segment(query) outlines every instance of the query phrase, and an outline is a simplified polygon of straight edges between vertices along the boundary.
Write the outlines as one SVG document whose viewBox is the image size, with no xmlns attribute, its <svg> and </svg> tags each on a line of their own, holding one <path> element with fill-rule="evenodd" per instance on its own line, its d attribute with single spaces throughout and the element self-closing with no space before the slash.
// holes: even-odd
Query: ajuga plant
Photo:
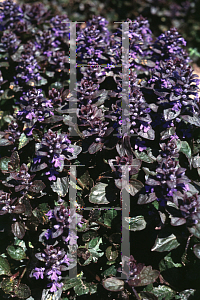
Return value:
<svg viewBox="0 0 200 300">
<path fill-rule="evenodd" d="M 72 40 L 71 25 L 70 14 L 56 15 L 42 3 L 19 5 L 8 0 L 0 3 L 0 219 L 0 298 L 6 298 L 35 300 L 54 299 L 130 299 L 198 299 L 199 292 L 200 226 L 200 112 L 198 87 L 199 81 L 192 68 L 185 41 L 174 27 L 157 37 L 153 36 L 147 19 L 140 15 L 134 20 L 128 19 L 114 33 L 109 31 L 108 22 L 104 17 L 94 16 L 82 24 L 76 24 L 76 41 Z M 72 84 L 72 73 L 76 71 L 76 85 Z M 76 61 L 71 55 L 76 44 Z"/>
</svg>

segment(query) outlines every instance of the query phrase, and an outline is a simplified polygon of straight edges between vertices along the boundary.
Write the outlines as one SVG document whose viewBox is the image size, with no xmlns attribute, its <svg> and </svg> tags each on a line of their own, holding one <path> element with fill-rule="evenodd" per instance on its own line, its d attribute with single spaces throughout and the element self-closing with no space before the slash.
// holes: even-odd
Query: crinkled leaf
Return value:
<svg viewBox="0 0 200 300">
<path fill-rule="evenodd" d="M 108 226 L 111 226 L 112 221 L 117 215 L 117 211 L 114 209 L 109 209 L 111 210 L 107 210 L 104 215 L 104 224 Z"/>
<path fill-rule="evenodd" d="M 106 250 L 106 256 L 109 261 L 115 261 L 118 256 L 118 251 L 116 250 L 113 251 L 112 248 L 112 246 L 109 246 Z"/>
<path fill-rule="evenodd" d="M 83 188 L 90 187 L 88 186 L 92 187 L 93 183 L 93 182 L 92 178 L 91 178 L 89 173 L 87 169 L 86 171 L 79 179 L 80 183 L 81 182 L 83 186 Z"/>
<path fill-rule="evenodd" d="M 60 287 L 57 291 L 53 292 L 53 295 L 50 291 L 50 289 L 43 289 L 41 300 L 60 300 L 62 292 L 62 290 Z"/>
<path fill-rule="evenodd" d="M 101 150 L 102 149 L 104 144 L 102 143 L 96 143 L 94 142 L 89 146 L 88 150 L 90 154 L 93 154 Z"/>
<path fill-rule="evenodd" d="M 29 188 L 29 191 L 34 193 L 38 193 L 42 191 L 46 186 L 43 182 L 42 180 L 35 180 L 35 182 L 34 180 L 32 184 Z"/>
<path fill-rule="evenodd" d="M 1 256 L 0 257 L 0 275 L 9 275 L 7 276 L 11 275 L 10 265 L 9 264 L 6 258 L 5 258 Z"/>
<path fill-rule="evenodd" d="M 186 223 L 186 219 L 184 218 L 175 217 L 171 217 L 171 225 L 174 226 L 180 226 Z"/>
<path fill-rule="evenodd" d="M 6 249 L 11 258 L 15 260 L 20 260 L 25 259 L 27 258 L 25 253 L 22 247 L 18 246 L 15 246 L 11 245 L 6 248 Z"/>
<path fill-rule="evenodd" d="M 56 181 L 52 183 L 51 187 L 53 191 L 59 195 L 61 197 L 65 197 L 68 191 L 69 185 L 69 178 L 67 177 L 61 177 L 60 179 L 58 176 Z"/>
<path fill-rule="evenodd" d="M 0 168 L 2 172 L 7 172 L 8 170 L 8 163 L 10 162 L 10 158 L 8 157 L 4 157 L 0 159 Z"/>
<path fill-rule="evenodd" d="M 131 279 L 128 281 L 129 285 L 134 286 L 144 286 L 152 283 L 155 282 L 158 277 L 160 273 L 160 272 L 156 270 L 152 270 L 152 266 L 144 266 L 140 273 L 133 279 Z"/>
<path fill-rule="evenodd" d="M 200 259 L 200 244 L 195 244 L 193 248 L 194 253 L 196 256 L 196 257 Z"/>
<path fill-rule="evenodd" d="M 89 284 L 85 282 L 83 285 L 83 283 L 82 281 L 80 285 L 76 285 L 74 288 L 74 290 L 77 296 L 79 296 L 83 295 L 88 294 L 90 289 L 89 288 Z"/>
<path fill-rule="evenodd" d="M 138 180 L 134 179 L 130 179 L 128 186 L 127 184 L 125 188 L 127 191 L 128 192 L 133 196 L 137 194 L 144 186 L 142 182 Z"/>
<path fill-rule="evenodd" d="M 169 109 L 165 109 L 164 112 L 164 117 L 165 121 L 168 121 L 173 119 L 177 117 L 181 112 L 181 110 L 175 111 L 172 110 L 172 108 L 167 108 Z"/>
<path fill-rule="evenodd" d="M 100 244 L 102 244 L 102 238 L 97 237 L 93 239 L 88 243 L 88 246 L 89 250 L 92 255 L 92 258 L 94 262 L 97 262 L 98 258 L 104 255 L 104 251 L 103 253 L 102 251 L 99 247 Z"/>
<path fill-rule="evenodd" d="M 81 283 L 81 278 L 75 277 L 77 278 L 69 278 L 65 280 L 64 280 L 62 289 L 64 290 L 62 291 L 65 291 L 71 288 L 77 286 L 75 285 L 80 285 Z"/>
<path fill-rule="evenodd" d="M 187 289 L 189 290 L 185 290 L 181 292 L 177 295 L 176 294 L 175 299 L 185 300 L 189 300 L 193 298 L 189 296 L 194 296 L 195 290 L 193 289 Z"/>
<path fill-rule="evenodd" d="M 165 130 L 160 133 L 161 139 L 162 140 L 164 140 L 168 138 L 172 135 L 174 135 L 176 128 L 175 127 L 171 127 Z"/>
<path fill-rule="evenodd" d="M 1 283 L 1 287 L 3 291 L 7 294 L 14 292 L 14 290 L 17 284 L 18 284 L 18 280 L 17 279 L 13 279 L 12 277 L 8 278 L 3 279 L 3 281 Z"/>
<path fill-rule="evenodd" d="M 116 291 L 120 291 L 124 290 L 124 281 L 122 280 L 120 280 L 115 277 L 111 277 L 106 279 L 102 281 L 103 285 L 103 286 L 106 290 L 116 292 Z"/>
<path fill-rule="evenodd" d="M 152 163 L 154 160 L 143 151 L 144 152 L 139 152 L 136 150 L 135 149 L 134 153 L 136 157 L 137 158 L 147 163 Z"/>
<path fill-rule="evenodd" d="M 192 116 L 194 117 L 187 115 L 183 115 L 182 118 L 189 123 L 198 127 L 200 127 L 200 117 L 197 115 Z"/>
<path fill-rule="evenodd" d="M 25 234 L 26 228 L 25 230 L 25 225 L 23 223 L 19 222 L 14 222 L 11 226 L 12 231 L 15 236 L 20 239 L 24 239 L 23 238 Z"/>
<path fill-rule="evenodd" d="M 40 203 L 33 211 L 33 215 L 38 219 L 40 223 L 44 225 L 44 224 L 48 223 L 48 219 L 49 220 L 47 215 L 46 215 L 51 208 L 50 207 L 48 204 L 49 203 Z"/>
<path fill-rule="evenodd" d="M 92 188 L 89 196 L 89 200 L 91 203 L 98 204 L 107 204 L 110 202 L 107 200 L 106 193 L 106 189 L 108 186 L 109 185 L 101 182 L 99 183 L 98 183 Z"/>
<path fill-rule="evenodd" d="M 13 142 L 8 140 L 9 139 L 1 138 L 0 141 L 0 146 L 8 146 L 13 144 Z"/>
<path fill-rule="evenodd" d="M 138 202 L 137 203 L 141 205 L 144 204 L 150 203 L 157 199 L 157 197 L 155 193 L 154 192 L 152 193 L 148 194 L 150 195 L 144 194 L 140 194 L 138 200 Z"/>
<path fill-rule="evenodd" d="M 164 257 L 160 262 L 159 264 L 159 268 L 160 272 L 161 272 L 168 269 L 176 267 L 176 268 L 181 267 L 182 267 L 182 264 L 180 263 L 175 263 L 172 258 L 171 255 L 171 253 L 170 253 Z"/>
<path fill-rule="evenodd" d="M 158 300 L 158 298 L 153 294 L 147 291 L 145 292 L 141 292 L 140 291 L 139 296 L 143 298 L 140 299 L 145 300 Z"/>
<path fill-rule="evenodd" d="M 31 168 L 30 169 L 31 172 L 35 172 L 40 171 L 46 168 L 47 166 L 47 164 L 45 163 L 41 163 L 43 164 L 32 164 Z"/>
<path fill-rule="evenodd" d="M 189 232 L 195 236 L 200 239 L 200 223 L 198 223 L 198 224 L 192 227 L 188 227 Z"/>
<path fill-rule="evenodd" d="M 146 132 L 140 131 L 139 130 L 138 135 L 146 139 L 150 140 L 154 140 L 155 138 L 155 131 L 151 128 Z"/>
<path fill-rule="evenodd" d="M 106 277 L 109 276 L 116 276 L 117 272 L 117 270 L 115 266 L 113 265 L 107 269 L 103 272 L 102 271 L 101 275 Z"/>
<path fill-rule="evenodd" d="M 142 216 L 130 217 L 126 217 L 124 218 L 125 222 L 123 222 L 124 227 L 129 230 L 134 231 L 140 231 L 146 228 L 146 222 L 143 216 L 141 215 Z"/>
<path fill-rule="evenodd" d="M 180 152 L 184 153 L 185 154 L 187 158 L 191 158 L 191 149 L 187 141 L 177 141 L 177 144 L 181 143 L 180 144 Z"/>
<path fill-rule="evenodd" d="M 194 168 L 199 168 L 200 166 L 200 159 L 199 152 L 197 156 L 196 154 L 196 156 L 192 158 L 192 164 Z"/>
<path fill-rule="evenodd" d="M 175 294 L 176 296 L 176 291 L 173 291 L 170 287 L 163 285 L 159 285 L 158 287 L 154 287 L 152 292 L 158 297 L 158 300 L 163 300 L 163 297 L 165 300 L 169 300 L 174 299 Z"/>
<path fill-rule="evenodd" d="M 28 144 L 31 139 L 32 138 L 28 138 L 25 134 L 26 133 L 22 133 L 19 139 L 18 150 L 19 150 Z"/>
<path fill-rule="evenodd" d="M 152 251 L 162 252 L 166 251 L 170 251 L 177 248 L 180 245 L 177 240 L 175 235 L 173 234 L 171 234 L 171 235 L 165 238 L 157 238 L 153 247 L 151 250 Z"/>
<path fill-rule="evenodd" d="M 17 288 L 16 287 L 14 291 L 16 296 L 21 299 L 26 299 L 31 295 L 31 291 L 29 287 L 25 284 L 21 283 L 20 284 Z"/>
</svg>

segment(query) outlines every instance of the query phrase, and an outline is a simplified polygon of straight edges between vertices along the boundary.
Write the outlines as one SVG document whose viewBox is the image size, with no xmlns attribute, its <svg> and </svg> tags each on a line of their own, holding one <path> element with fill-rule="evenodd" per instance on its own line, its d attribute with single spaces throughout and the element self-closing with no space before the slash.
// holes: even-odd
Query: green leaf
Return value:
<svg viewBox="0 0 200 300">
<path fill-rule="evenodd" d="M 174 263 L 171 257 L 171 253 L 170 253 L 164 257 L 160 262 L 159 264 L 159 268 L 160 272 L 161 272 L 168 269 L 175 267 L 178 268 L 178 267 L 182 267 L 182 264 L 180 263 Z"/>
<path fill-rule="evenodd" d="M 74 290 L 77 296 L 79 296 L 83 295 L 88 294 L 90 290 L 89 288 L 89 284 L 87 283 L 83 283 L 83 280 L 82 283 L 80 285 L 76 285 L 74 288 Z"/>
<path fill-rule="evenodd" d="M 146 221 L 145 221 L 143 216 L 141 215 L 142 216 L 130 217 L 126 217 L 124 218 L 126 223 L 123 223 L 123 226 L 127 229 L 133 231 L 140 231 L 146 228 Z"/>
<path fill-rule="evenodd" d="M 8 163 L 10 162 L 10 158 L 8 157 L 4 157 L 0 159 L 0 168 L 2 172 L 4 172 L 8 171 Z"/>
<path fill-rule="evenodd" d="M 65 197 L 67 195 L 69 186 L 69 178 L 67 177 L 61 177 L 60 179 L 58 176 L 56 181 L 52 183 L 51 187 L 53 191 L 53 192 L 57 193 L 60 197 Z"/>
<path fill-rule="evenodd" d="M 15 288 L 14 292 L 17 297 L 21 299 L 26 299 L 31 295 L 31 291 L 29 287 L 25 284 L 21 283 L 20 284 L 17 288 Z"/>
<path fill-rule="evenodd" d="M 109 276 L 116 276 L 117 272 L 117 270 L 115 266 L 113 265 L 107 269 L 103 272 L 102 271 L 101 275 L 106 277 Z"/>
<path fill-rule="evenodd" d="M 0 275 L 4 275 L 4 274 L 9 276 L 10 275 L 11 275 L 10 265 L 9 264 L 6 258 L 5 258 L 1 256 L 0 257 Z"/>
<path fill-rule="evenodd" d="M 19 141 L 18 150 L 19 150 L 28 144 L 31 139 L 26 136 L 25 133 L 22 133 L 19 139 Z"/>
<path fill-rule="evenodd" d="M 129 182 L 129 183 L 125 188 L 129 194 L 130 193 L 133 197 L 135 195 L 144 187 L 143 183 L 138 180 L 135 179 L 131 179 Z"/>
<path fill-rule="evenodd" d="M 200 223 L 196 224 L 196 225 L 192 227 L 188 227 L 189 232 L 195 236 L 196 237 L 200 239 Z"/>
<path fill-rule="evenodd" d="M 88 170 L 86 170 L 86 171 L 79 179 L 80 183 L 81 182 L 83 186 L 83 188 L 92 187 L 93 185 L 93 181 L 91 177 L 90 179 L 90 175 Z"/>
<path fill-rule="evenodd" d="M 98 204 L 108 204 L 109 202 L 106 197 L 106 189 L 108 185 L 109 184 L 106 184 L 101 182 L 99 183 L 98 183 L 92 188 L 89 196 L 89 200 L 91 203 Z"/>
<path fill-rule="evenodd" d="M 103 253 L 101 249 L 99 249 L 99 245 L 102 244 L 102 238 L 97 237 L 93 239 L 88 243 L 88 248 L 91 254 L 92 254 L 92 258 L 94 262 L 97 262 L 98 258 L 104 255 L 104 251 Z"/>
<path fill-rule="evenodd" d="M 162 285 L 157 286 L 159 287 L 154 287 L 153 291 L 152 291 L 158 298 L 158 300 L 164 300 L 162 299 L 169 300 L 174 299 L 174 297 L 176 293 L 176 292 L 171 289 L 170 287 Z"/>
<path fill-rule="evenodd" d="M 160 272 L 156 270 L 152 270 L 152 266 L 144 266 L 141 272 L 133 279 L 129 279 L 128 283 L 132 286 L 143 286 L 148 285 L 155 282 L 158 277 L 160 273 Z"/>
<path fill-rule="evenodd" d="M 200 258 L 200 244 L 195 244 L 193 248 L 194 253 L 199 260 Z"/>
<path fill-rule="evenodd" d="M 2 289 L 6 294 L 13 293 L 15 288 L 18 283 L 18 280 L 17 279 L 13 279 L 12 277 L 8 278 L 3 279 L 3 281 L 1 283 L 1 287 Z"/>
<path fill-rule="evenodd" d="M 189 296 L 194 296 L 195 290 L 193 289 L 187 289 L 189 290 L 185 290 L 181 292 L 177 295 L 176 294 L 175 299 L 186 300 L 188 300 L 194 298 Z"/>
<path fill-rule="evenodd" d="M 124 281 L 122 280 L 120 280 L 115 277 L 111 277 L 106 279 L 102 281 L 103 285 L 103 286 L 106 290 L 116 292 L 116 291 L 120 291 L 124 290 Z"/>
<path fill-rule="evenodd" d="M 142 300 L 158 300 L 158 298 L 153 294 L 150 292 L 146 291 L 144 292 L 140 292 L 139 295 Z"/>
<path fill-rule="evenodd" d="M 44 225 L 44 224 L 48 223 L 48 216 L 46 216 L 46 215 L 51 208 L 50 207 L 48 204 L 49 203 L 40 203 L 33 211 L 33 215 L 38 219 L 40 223 Z"/>
<path fill-rule="evenodd" d="M 183 141 L 177 140 L 177 147 L 179 143 L 180 145 L 180 152 L 181 152 L 186 155 L 187 158 L 191 158 L 192 152 L 191 154 L 191 149 L 187 141 Z"/>
<path fill-rule="evenodd" d="M 173 234 L 171 234 L 171 235 L 165 238 L 157 238 L 153 247 L 151 250 L 152 251 L 162 252 L 166 251 L 170 251 L 177 248 L 180 245 L 177 240 L 175 235 Z"/>
<path fill-rule="evenodd" d="M 65 291 L 71 288 L 77 286 L 75 285 L 80 285 L 82 281 L 81 282 L 81 278 L 70 278 L 65 280 L 64 280 L 62 289 L 64 290 L 62 291 Z"/>
<path fill-rule="evenodd" d="M 117 216 L 117 211 L 114 209 L 109 209 L 111 210 L 107 210 L 103 217 L 104 217 L 104 224 L 111 227 L 112 220 Z"/>
<path fill-rule="evenodd" d="M 11 245 L 6 248 L 6 249 L 11 258 L 15 260 L 20 260 L 25 259 L 27 258 L 25 253 L 22 247 L 18 246 L 15 246 Z"/>
<path fill-rule="evenodd" d="M 141 160 L 147 163 L 152 163 L 154 160 L 150 157 L 143 151 L 144 152 L 139 152 L 136 150 L 132 152 L 135 154 L 136 158 Z"/>
<path fill-rule="evenodd" d="M 118 256 L 118 251 L 116 250 L 113 251 L 112 248 L 112 246 L 109 246 L 106 250 L 106 256 L 109 261 L 115 261 Z"/>
</svg>

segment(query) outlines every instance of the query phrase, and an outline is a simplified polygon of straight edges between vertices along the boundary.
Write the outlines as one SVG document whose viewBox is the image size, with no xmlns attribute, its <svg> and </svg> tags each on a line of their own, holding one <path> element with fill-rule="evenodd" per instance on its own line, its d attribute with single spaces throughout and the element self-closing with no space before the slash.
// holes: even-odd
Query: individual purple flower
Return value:
<svg viewBox="0 0 200 300">
<path fill-rule="evenodd" d="M 35 271 L 33 274 L 33 275 L 38 281 L 39 278 L 43 279 L 44 277 L 45 268 L 44 267 L 38 268 L 36 266 Z"/>
</svg>

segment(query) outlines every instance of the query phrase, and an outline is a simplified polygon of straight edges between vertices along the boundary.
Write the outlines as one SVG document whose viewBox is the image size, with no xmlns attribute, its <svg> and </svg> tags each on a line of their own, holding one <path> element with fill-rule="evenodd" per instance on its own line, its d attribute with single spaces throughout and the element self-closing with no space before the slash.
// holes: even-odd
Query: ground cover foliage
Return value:
<svg viewBox="0 0 200 300">
<path fill-rule="evenodd" d="M 129 40 L 128 54 L 123 45 L 121 24 L 113 33 L 108 28 L 108 22 L 104 17 L 94 16 L 84 24 L 77 23 L 76 73 L 77 85 L 75 91 L 70 91 L 70 18 L 66 15 L 53 16 L 46 6 L 40 3 L 19 5 L 8 0 L 0 4 L 0 85 L 1 126 L 0 137 L 0 278 L 0 294 L 2 298 L 38 300 L 51 299 L 154 299 L 199 299 L 200 219 L 200 156 L 200 117 L 198 88 L 199 80 L 190 65 L 191 59 L 185 47 L 187 43 L 175 28 L 170 28 L 157 37 L 153 36 L 147 19 L 140 15 L 134 20 L 127 19 L 129 30 L 124 32 Z M 121 221 L 130 235 L 130 257 L 121 256 Z M 124 191 L 130 196 L 130 216 L 122 220 L 121 211 L 115 209 L 122 206 Z M 77 264 L 77 276 L 70 278 L 69 273 Z M 123 55 L 128 55 L 129 60 L 122 67 Z M 76 193 L 76 207 L 71 204 Z M 126 276 L 126 280 L 120 280 L 121 272 Z M 126 71 L 130 77 L 128 81 L 124 80 Z"/>
</svg>

